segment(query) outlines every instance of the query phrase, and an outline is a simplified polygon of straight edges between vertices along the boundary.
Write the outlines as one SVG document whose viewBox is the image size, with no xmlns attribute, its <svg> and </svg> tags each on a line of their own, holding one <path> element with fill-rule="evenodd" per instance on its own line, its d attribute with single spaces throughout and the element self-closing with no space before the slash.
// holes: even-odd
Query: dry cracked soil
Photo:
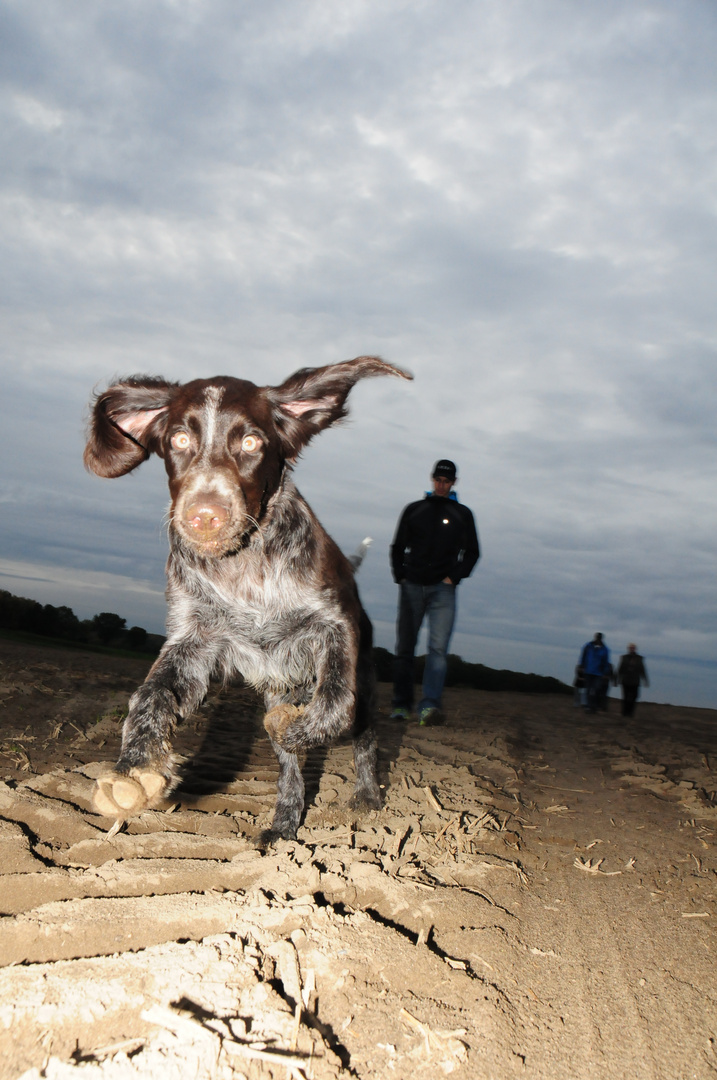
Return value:
<svg viewBox="0 0 717 1080">
<path fill-rule="evenodd" d="M 358 818 L 347 809 L 353 773 L 349 744 L 307 757 L 307 813 L 297 841 L 262 850 L 257 839 L 272 815 L 276 769 L 255 695 L 241 686 L 213 689 L 202 709 L 177 731 L 183 779 L 170 801 L 112 830 L 90 803 L 95 777 L 116 756 L 126 699 L 147 671 L 144 661 L 0 641 L 0 1079 L 131 1078 L 415 1078 L 426 1077 L 675 1080 L 717 1077 L 717 979 L 713 962 L 717 922 L 717 712 L 641 703 L 633 720 L 624 720 L 614 699 L 607 713 L 588 717 L 567 697 L 448 690 L 445 727 L 426 728 L 389 721 L 389 686 L 379 687 L 383 809 Z"/>
</svg>

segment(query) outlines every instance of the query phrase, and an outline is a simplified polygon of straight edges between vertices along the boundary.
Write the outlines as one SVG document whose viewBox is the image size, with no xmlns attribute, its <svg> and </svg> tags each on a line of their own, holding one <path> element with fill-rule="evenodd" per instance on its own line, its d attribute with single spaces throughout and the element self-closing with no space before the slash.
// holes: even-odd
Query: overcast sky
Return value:
<svg viewBox="0 0 717 1080">
<path fill-rule="evenodd" d="M 380 645 L 393 649 L 396 593 L 388 568 L 388 547 L 402 506 L 423 494 L 434 460 L 449 456 L 459 464 L 458 497 L 475 512 L 484 555 L 470 580 L 459 586 L 459 623 L 451 648 L 467 660 L 571 679 L 580 647 L 599 628 L 616 655 L 636 640 L 651 674 L 650 700 L 717 707 L 716 467 L 717 6 L 704 1 L 477 0 L 0 0 L 2 415 L 0 588 L 90 615 L 108 609 L 154 632 L 163 631 L 166 489 L 162 462 L 154 458 L 128 477 L 109 482 L 84 473 L 81 458 L 89 397 L 116 375 L 144 372 L 181 380 L 227 373 L 273 385 L 295 370 L 374 352 L 413 372 L 416 381 L 366 380 L 351 393 L 351 420 L 312 442 L 296 469 L 296 481 L 324 524 L 348 552 L 368 533 L 376 541 L 360 572 L 360 588 Z"/>
</svg>

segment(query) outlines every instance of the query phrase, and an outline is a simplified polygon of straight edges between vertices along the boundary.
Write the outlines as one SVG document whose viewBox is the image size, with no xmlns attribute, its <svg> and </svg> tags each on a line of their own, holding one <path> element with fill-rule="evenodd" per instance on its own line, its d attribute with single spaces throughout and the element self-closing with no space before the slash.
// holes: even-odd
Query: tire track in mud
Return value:
<svg viewBox="0 0 717 1080">
<path fill-rule="evenodd" d="M 694 780 L 679 779 L 691 775 L 706 780 L 716 735 L 714 723 L 655 725 L 654 718 L 627 727 L 620 717 L 609 715 L 592 719 L 563 710 L 549 724 L 526 709 L 513 725 L 513 746 L 519 750 L 516 765 L 524 778 L 522 800 L 534 812 L 524 820 L 523 856 L 533 871 L 519 930 L 524 940 L 540 942 L 528 952 L 541 957 L 541 970 L 524 970 L 542 1020 L 538 1046 L 526 1054 L 527 1070 L 559 1080 L 585 1075 L 628 1076 L 646 1080 L 715 1076 L 714 1048 L 717 984 L 709 959 L 715 943 L 714 925 L 705 925 L 716 912 L 713 813 L 709 798 L 698 799 Z M 674 895 L 668 898 L 660 868 L 668 861 L 674 873 Z M 684 820 L 685 808 L 703 820 Z M 526 1048 L 531 1046 L 530 1025 L 526 1027 Z"/>
</svg>

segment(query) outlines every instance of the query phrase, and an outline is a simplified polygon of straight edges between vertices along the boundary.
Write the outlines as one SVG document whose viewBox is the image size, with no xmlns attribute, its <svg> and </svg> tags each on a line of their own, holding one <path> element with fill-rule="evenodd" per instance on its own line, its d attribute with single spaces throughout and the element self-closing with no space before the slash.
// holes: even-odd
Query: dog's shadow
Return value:
<svg viewBox="0 0 717 1080">
<path fill-rule="evenodd" d="M 179 782 L 172 793 L 179 798 L 195 799 L 226 791 L 234 782 L 243 778 L 256 778 L 274 782 L 278 776 L 278 763 L 262 724 L 263 709 L 259 700 L 247 700 L 246 691 L 237 702 L 229 699 L 220 701 L 206 716 L 204 732 L 198 749 L 182 763 L 179 769 Z M 306 753 L 302 763 L 302 773 L 305 784 L 305 807 L 313 805 L 319 791 L 320 781 L 325 765 L 328 747 L 319 747 Z"/>
<path fill-rule="evenodd" d="M 263 711 L 261 700 L 251 691 L 239 685 L 227 689 L 215 705 L 204 713 L 204 728 L 199 747 L 183 762 L 179 770 L 179 782 L 173 794 L 193 801 L 205 796 L 226 792 L 236 781 L 243 779 L 258 779 L 275 783 L 278 776 L 278 763 L 262 723 Z M 391 764 L 397 759 L 404 737 L 403 726 L 387 721 L 377 710 L 377 729 L 379 748 L 379 781 L 385 792 L 389 788 Z M 302 774 L 305 785 L 304 819 L 307 810 L 315 804 L 331 745 L 308 750 L 302 761 Z"/>
</svg>

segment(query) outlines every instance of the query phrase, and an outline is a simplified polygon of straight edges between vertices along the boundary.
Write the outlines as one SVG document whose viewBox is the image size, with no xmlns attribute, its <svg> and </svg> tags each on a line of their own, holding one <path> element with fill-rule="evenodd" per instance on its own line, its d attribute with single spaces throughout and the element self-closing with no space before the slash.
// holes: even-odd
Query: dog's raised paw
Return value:
<svg viewBox="0 0 717 1080">
<path fill-rule="evenodd" d="M 94 805 L 97 812 L 104 816 L 113 817 L 126 817 L 137 813 L 165 792 L 167 785 L 167 780 L 163 775 L 148 769 L 133 769 L 130 774 L 109 773 L 98 778 L 94 795 Z"/>
<path fill-rule="evenodd" d="M 295 706 L 287 702 L 274 707 L 265 714 L 263 723 L 268 734 L 280 747 L 289 728 L 304 712 L 304 706 Z"/>
</svg>

